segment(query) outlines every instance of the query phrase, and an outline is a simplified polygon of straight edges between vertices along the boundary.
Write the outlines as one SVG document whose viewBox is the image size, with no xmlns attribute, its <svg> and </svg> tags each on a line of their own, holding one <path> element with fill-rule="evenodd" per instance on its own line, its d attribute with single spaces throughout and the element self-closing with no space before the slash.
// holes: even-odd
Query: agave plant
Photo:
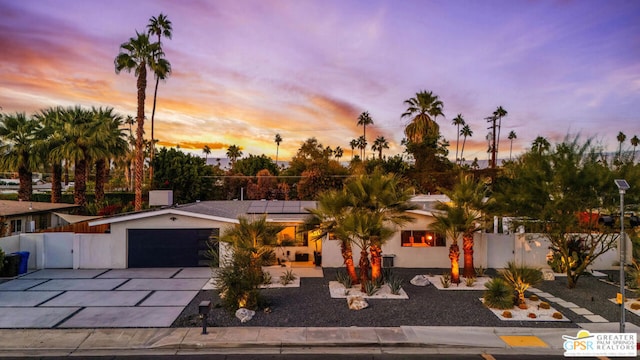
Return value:
<svg viewBox="0 0 640 360">
<path fill-rule="evenodd" d="M 526 304 L 524 292 L 531 286 L 534 286 L 542 282 L 543 278 L 541 270 L 537 268 L 533 268 L 523 265 L 519 266 L 514 263 L 516 262 L 508 262 L 506 268 L 500 270 L 499 273 L 513 288 L 518 293 L 518 305 Z"/>
</svg>

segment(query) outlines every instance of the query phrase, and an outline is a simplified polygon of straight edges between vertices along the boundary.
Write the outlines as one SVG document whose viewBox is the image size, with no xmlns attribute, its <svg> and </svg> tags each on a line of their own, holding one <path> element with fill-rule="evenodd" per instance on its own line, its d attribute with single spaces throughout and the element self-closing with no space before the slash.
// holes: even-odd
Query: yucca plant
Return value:
<svg viewBox="0 0 640 360">
<path fill-rule="evenodd" d="M 440 278 L 441 283 L 444 288 L 449 288 L 451 284 L 451 275 L 448 273 L 443 273 L 443 274 Z"/>
<path fill-rule="evenodd" d="M 353 286 L 351 277 L 346 273 L 346 271 L 339 270 L 336 274 L 336 280 L 340 283 L 347 289 L 351 288 Z"/>
<path fill-rule="evenodd" d="M 518 266 L 513 262 L 508 262 L 506 268 L 500 270 L 499 273 L 513 288 L 517 292 L 518 296 L 517 304 L 520 305 L 526 304 L 524 292 L 531 286 L 534 286 L 542 282 L 543 278 L 541 270 L 537 268 L 534 268 L 523 265 Z"/>
<path fill-rule="evenodd" d="M 263 271 L 263 285 L 270 285 L 272 282 L 272 276 L 269 272 L 265 271 Z"/>
<path fill-rule="evenodd" d="M 502 309 L 509 309 L 513 308 L 514 302 L 514 290 L 503 278 L 495 278 L 484 284 L 486 289 L 483 294 L 485 304 L 491 308 Z"/>
<path fill-rule="evenodd" d="M 374 293 L 377 293 L 379 289 L 379 287 L 377 287 L 373 281 L 366 281 L 363 285 L 365 294 L 368 296 L 372 296 L 376 294 Z"/>
<path fill-rule="evenodd" d="M 283 285 L 287 285 L 291 283 L 297 278 L 293 272 L 292 270 L 287 270 L 287 271 L 283 273 L 280 277 L 280 283 Z"/>
<path fill-rule="evenodd" d="M 465 283 L 467 287 L 473 287 L 476 281 L 476 278 L 474 277 L 469 277 L 465 278 Z"/>
<path fill-rule="evenodd" d="M 393 275 L 388 278 L 387 283 L 389 287 L 392 294 L 395 295 L 399 295 L 402 287 L 403 281 L 404 280 L 398 276 Z"/>
</svg>

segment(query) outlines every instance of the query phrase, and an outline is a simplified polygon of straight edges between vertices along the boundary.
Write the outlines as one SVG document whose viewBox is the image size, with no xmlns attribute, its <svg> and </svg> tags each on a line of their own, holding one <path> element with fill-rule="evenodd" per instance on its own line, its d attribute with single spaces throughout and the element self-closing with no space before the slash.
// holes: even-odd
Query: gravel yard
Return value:
<svg viewBox="0 0 640 360">
<path fill-rule="evenodd" d="M 369 307 L 360 311 L 348 310 L 345 299 L 331 299 L 328 282 L 335 280 L 335 269 L 324 269 L 324 278 L 301 278 L 301 287 L 264 289 L 262 293 L 267 302 L 270 311 L 259 310 L 251 321 L 243 324 L 234 316 L 216 305 L 220 302 L 217 291 L 213 290 L 201 291 L 173 324 L 174 327 L 197 327 L 202 325 L 198 317 L 198 304 L 203 300 L 211 300 L 214 306 L 209 316 L 208 325 L 222 327 L 235 326 L 300 327 L 349 327 L 444 326 L 534 327 L 577 327 L 576 323 L 588 321 L 583 317 L 558 305 L 551 304 L 572 322 L 511 321 L 501 321 L 478 300 L 482 295 L 482 291 L 459 290 L 455 291 L 439 290 L 435 286 L 417 287 L 408 282 L 417 274 L 442 274 L 446 269 L 414 269 L 394 268 L 393 272 L 404 279 L 403 288 L 409 296 L 409 300 L 368 299 Z M 566 279 L 560 278 L 540 284 L 537 288 L 585 308 L 613 322 L 619 320 L 619 307 L 608 300 L 617 293 L 617 287 L 603 282 L 591 276 L 582 276 L 576 289 L 566 289 Z M 640 326 L 640 317 L 627 312 L 627 321 Z M 632 292 L 628 292 L 627 297 L 639 296 Z"/>
</svg>

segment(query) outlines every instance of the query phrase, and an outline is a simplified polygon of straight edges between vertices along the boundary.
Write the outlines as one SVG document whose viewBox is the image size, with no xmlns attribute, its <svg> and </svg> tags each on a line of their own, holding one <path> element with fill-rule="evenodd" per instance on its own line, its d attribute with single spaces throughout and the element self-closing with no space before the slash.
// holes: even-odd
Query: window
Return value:
<svg viewBox="0 0 640 360">
<path fill-rule="evenodd" d="M 445 237 L 441 234 L 432 231 L 420 230 L 405 230 L 401 232 L 401 247 L 432 247 L 434 246 L 443 247 L 446 245 Z"/>
<path fill-rule="evenodd" d="M 285 228 L 285 229 L 278 233 L 277 238 L 278 245 L 283 246 L 308 246 L 308 232 L 299 233 L 299 227 L 295 226 L 290 226 Z"/>
<path fill-rule="evenodd" d="M 22 220 L 20 219 L 18 220 L 11 220 L 11 233 L 21 233 L 22 231 Z"/>
</svg>

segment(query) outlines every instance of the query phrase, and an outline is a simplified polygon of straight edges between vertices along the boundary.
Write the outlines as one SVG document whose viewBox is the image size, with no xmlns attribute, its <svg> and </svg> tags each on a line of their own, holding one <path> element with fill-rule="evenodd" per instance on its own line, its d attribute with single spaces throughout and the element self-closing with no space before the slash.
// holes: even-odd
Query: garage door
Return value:
<svg viewBox="0 0 640 360">
<path fill-rule="evenodd" d="M 210 237 L 218 235 L 219 229 L 128 229 L 128 268 L 153 267 L 187 267 L 208 266 L 210 261 L 207 257 L 207 242 Z"/>
</svg>

